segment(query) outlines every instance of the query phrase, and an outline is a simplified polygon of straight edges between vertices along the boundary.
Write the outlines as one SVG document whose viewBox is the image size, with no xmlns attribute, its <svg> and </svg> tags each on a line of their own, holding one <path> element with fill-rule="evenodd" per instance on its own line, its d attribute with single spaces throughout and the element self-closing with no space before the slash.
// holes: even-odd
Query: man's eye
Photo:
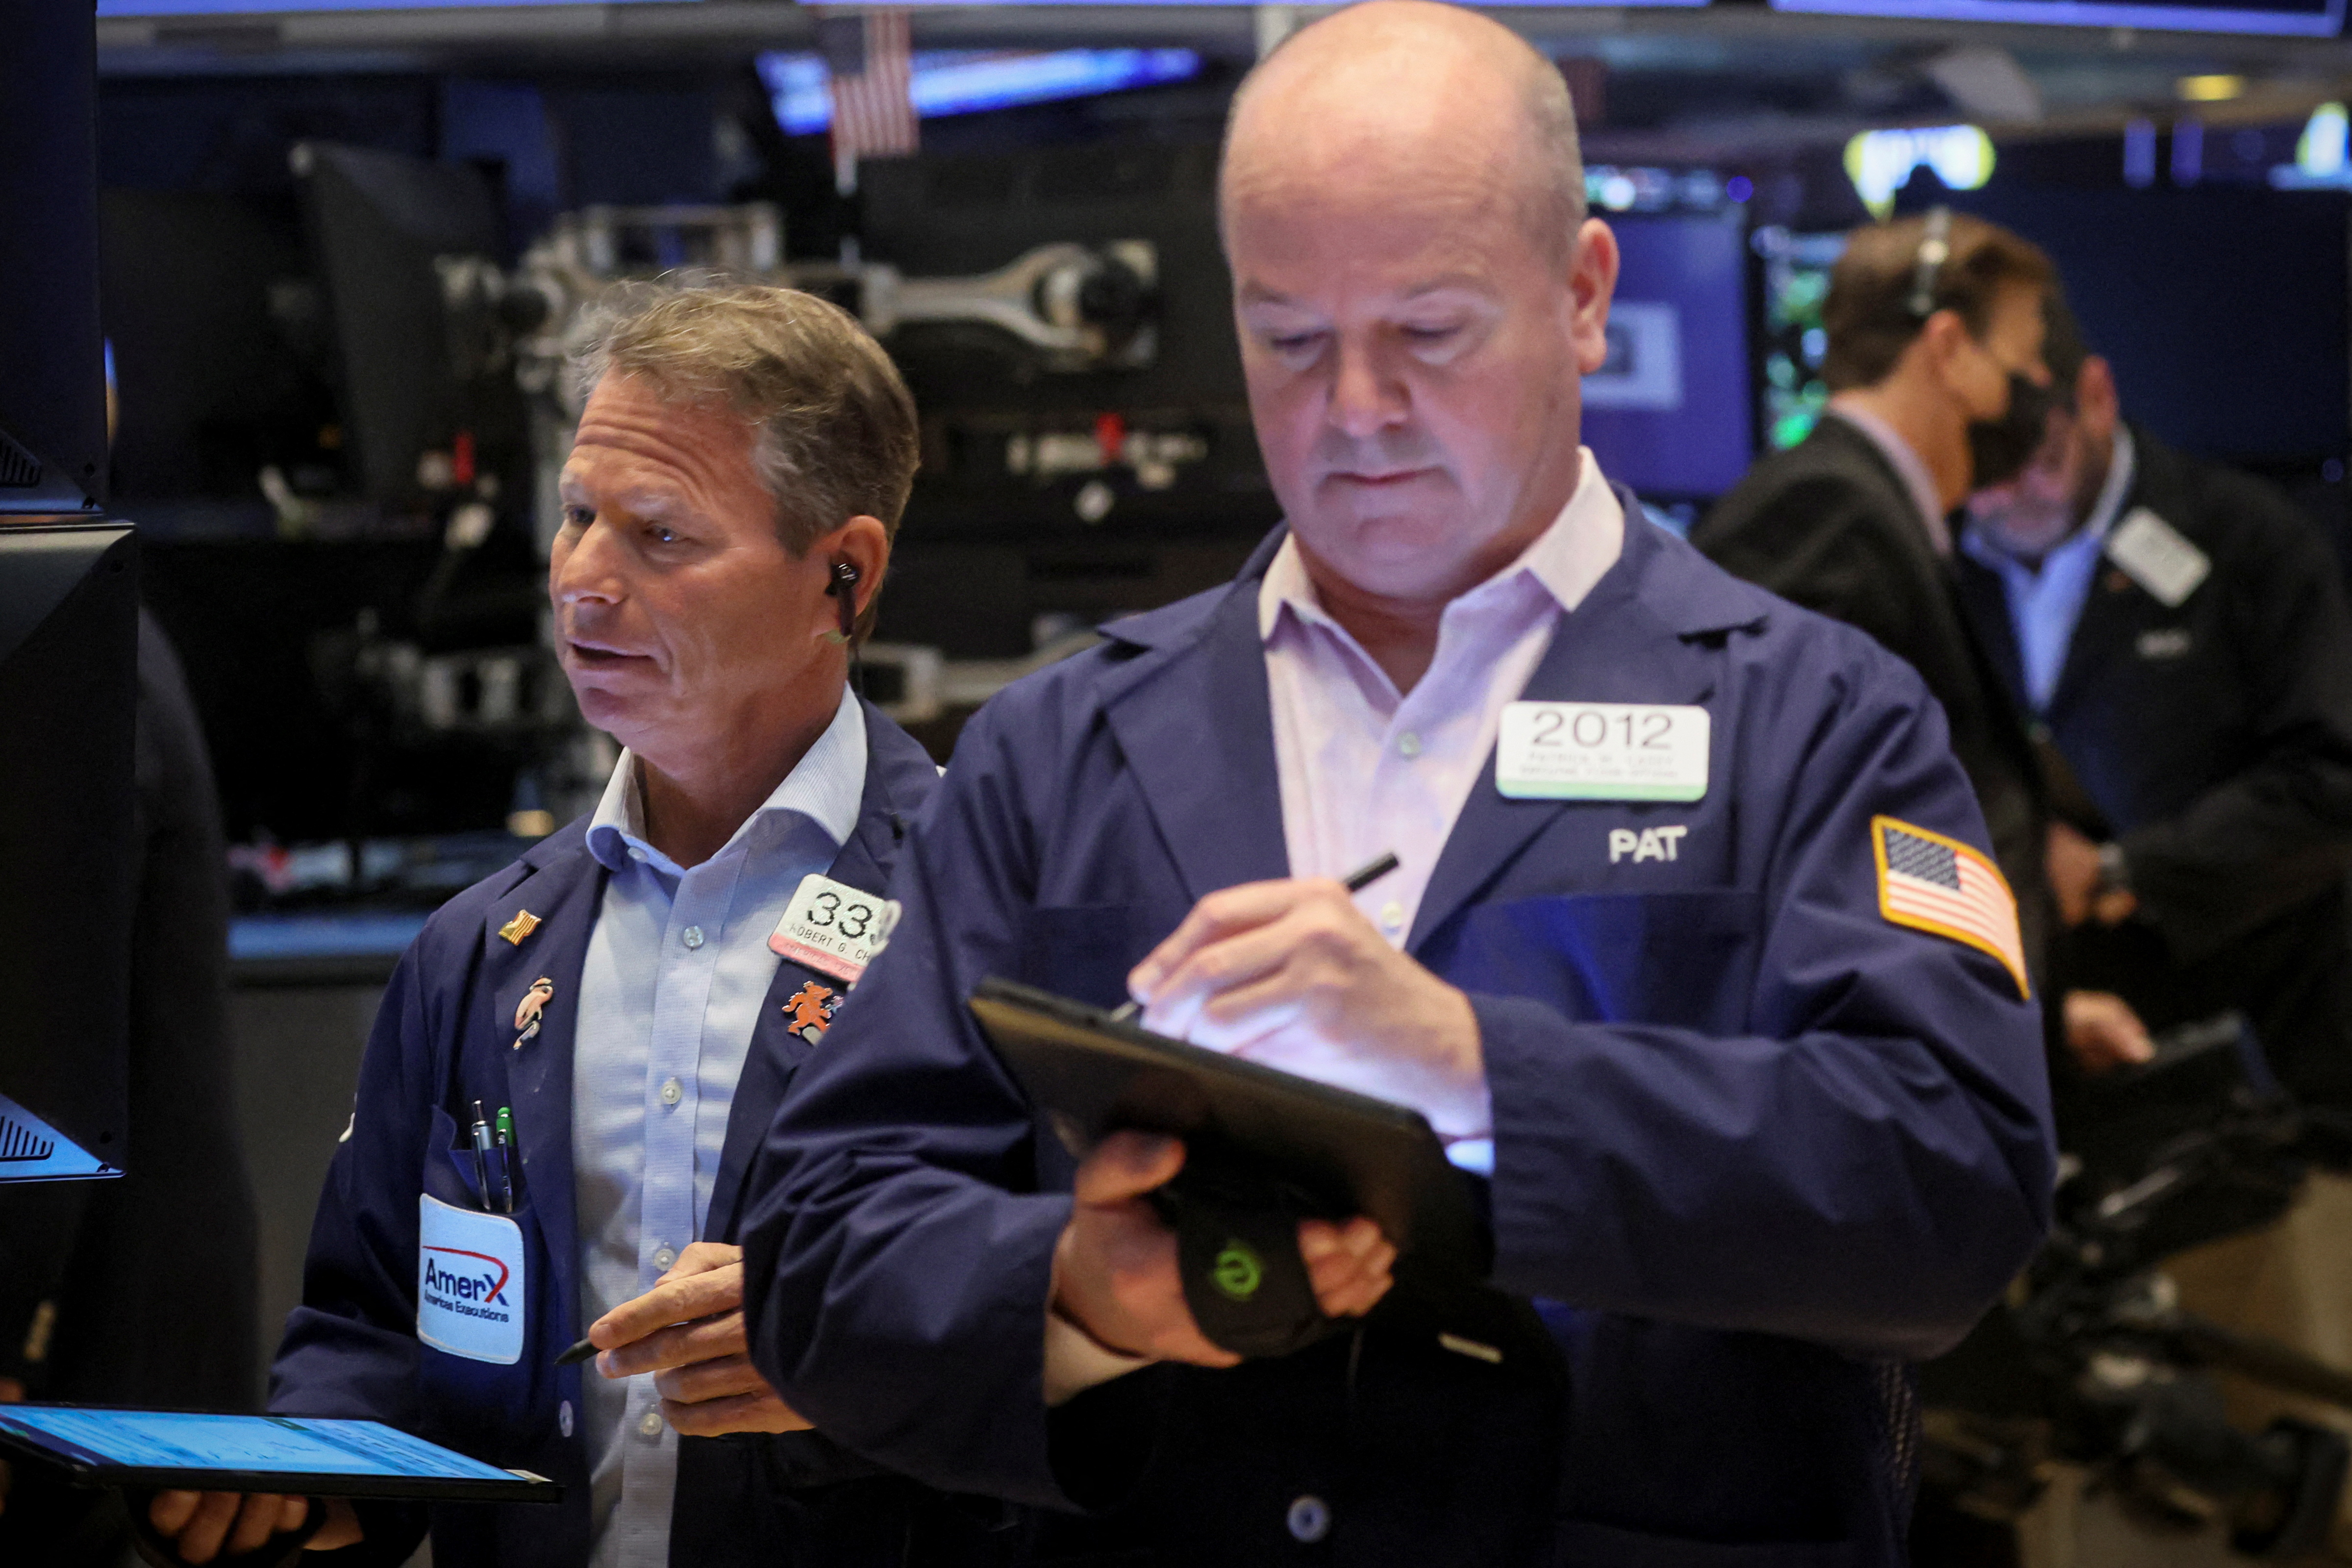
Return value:
<svg viewBox="0 0 2352 1568">
<path fill-rule="evenodd" d="M 576 506 L 568 506 L 563 508 L 563 519 L 565 527 L 576 529 L 583 529 L 594 522 L 596 514 L 593 508 Z"/>
<path fill-rule="evenodd" d="M 1316 332 L 1267 334 L 1265 340 L 1269 348 L 1279 354 L 1295 355 L 1307 351 L 1319 342 L 1322 334 Z"/>
<path fill-rule="evenodd" d="M 646 531 L 649 538 L 658 543 L 668 544 L 679 542 L 681 537 L 673 529 L 662 525 L 648 525 Z"/>
<path fill-rule="evenodd" d="M 1460 329 L 1453 325 L 1438 326 L 1409 326 L 1404 329 L 1405 335 L 1413 341 L 1425 343 L 1441 341 L 1456 334 Z"/>
</svg>

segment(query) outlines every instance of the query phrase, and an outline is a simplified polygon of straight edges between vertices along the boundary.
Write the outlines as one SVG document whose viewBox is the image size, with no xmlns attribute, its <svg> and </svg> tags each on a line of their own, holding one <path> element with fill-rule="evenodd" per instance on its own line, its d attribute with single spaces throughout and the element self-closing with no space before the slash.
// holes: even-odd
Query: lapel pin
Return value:
<svg viewBox="0 0 2352 1568">
<path fill-rule="evenodd" d="M 813 1047 L 819 1044 L 842 1000 L 832 988 L 810 980 L 782 1006 L 789 1019 L 788 1030 Z"/>
<path fill-rule="evenodd" d="M 541 923 L 541 918 L 526 909 L 517 914 L 499 929 L 498 935 L 518 947 Z"/>
<path fill-rule="evenodd" d="M 538 1034 L 541 1026 L 541 1012 L 554 992 L 551 977 L 541 977 L 534 981 L 519 1003 L 515 1014 L 515 1026 L 520 1032 L 513 1048 L 520 1050 L 525 1042 Z"/>
</svg>

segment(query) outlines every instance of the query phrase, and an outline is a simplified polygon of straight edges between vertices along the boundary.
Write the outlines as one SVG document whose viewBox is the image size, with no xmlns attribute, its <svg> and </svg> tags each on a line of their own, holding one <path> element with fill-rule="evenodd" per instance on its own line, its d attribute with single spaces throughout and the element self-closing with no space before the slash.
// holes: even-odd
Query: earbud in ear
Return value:
<svg viewBox="0 0 2352 1568">
<path fill-rule="evenodd" d="M 831 580 L 825 592 L 836 598 L 839 615 L 839 631 L 828 635 L 839 643 L 846 643 L 852 640 L 857 610 L 856 589 L 861 578 L 857 569 L 846 560 L 836 560 L 830 565 Z"/>
</svg>

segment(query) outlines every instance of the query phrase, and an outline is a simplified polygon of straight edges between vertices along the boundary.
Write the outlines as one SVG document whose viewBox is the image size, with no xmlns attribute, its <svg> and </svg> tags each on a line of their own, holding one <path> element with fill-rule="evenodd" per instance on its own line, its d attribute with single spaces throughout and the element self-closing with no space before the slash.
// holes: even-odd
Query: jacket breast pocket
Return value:
<svg viewBox="0 0 2352 1568">
<path fill-rule="evenodd" d="M 1858 1560 L 1851 1544 L 1843 1542 L 1733 1543 L 1706 1542 L 1626 1530 L 1590 1521 L 1561 1521 L 1555 1529 L 1552 1568 L 1853 1568 Z"/>
<path fill-rule="evenodd" d="M 488 1201 L 474 1166 L 473 1146 L 450 1113 L 436 1107 L 430 1118 L 424 1160 L 420 1212 L 436 1214 L 448 1234 L 428 1239 L 421 1219 L 413 1284 L 418 1301 L 418 1390 L 422 1436 L 488 1459 L 548 1424 L 541 1416 L 556 1404 L 554 1356 L 562 1346 L 549 1342 L 565 1314 L 551 1293 L 554 1278 L 534 1207 L 520 1186 L 509 1214 L 493 1167 L 491 1182 L 498 1201 Z M 513 1344 L 500 1332 L 503 1312 L 520 1319 Z M 460 1233 L 479 1230 L 487 1240 Z"/>
<path fill-rule="evenodd" d="M 1698 890 L 1549 895 L 1495 903 L 1468 911 L 1440 972 L 1465 990 L 1539 999 L 1577 1021 L 1660 1024 L 1729 1033 L 1743 1031 L 1763 930 L 1760 896 L 1743 889 Z"/>
</svg>

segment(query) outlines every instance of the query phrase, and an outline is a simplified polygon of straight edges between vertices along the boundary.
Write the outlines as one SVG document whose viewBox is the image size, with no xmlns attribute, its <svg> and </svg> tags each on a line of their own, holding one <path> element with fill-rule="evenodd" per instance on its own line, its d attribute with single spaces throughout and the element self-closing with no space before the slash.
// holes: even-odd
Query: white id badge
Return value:
<svg viewBox="0 0 2352 1568">
<path fill-rule="evenodd" d="M 1496 745 L 1496 789 L 1510 799 L 1690 802 L 1702 799 L 1707 787 L 1711 716 L 1704 707 L 1692 706 L 1519 701 L 1505 706 Z"/>
<path fill-rule="evenodd" d="M 457 1356 L 497 1364 L 513 1364 L 520 1360 L 524 1343 L 525 1263 L 521 1229 L 511 1218 L 450 1206 L 421 1194 L 416 1333 L 422 1343 Z"/>
<path fill-rule="evenodd" d="M 2153 510 L 2141 507 L 2133 508 L 2112 531 L 2105 546 L 2105 554 L 2166 608 L 2179 608 L 2210 574 L 2211 564 L 2207 554 Z"/>
<path fill-rule="evenodd" d="M 804 877 L 768 944 L 778 955 L 854 986 L 873 958 L 883 949 L 901 911 L 897 903 L 813 873 Z"/>
</svg>

